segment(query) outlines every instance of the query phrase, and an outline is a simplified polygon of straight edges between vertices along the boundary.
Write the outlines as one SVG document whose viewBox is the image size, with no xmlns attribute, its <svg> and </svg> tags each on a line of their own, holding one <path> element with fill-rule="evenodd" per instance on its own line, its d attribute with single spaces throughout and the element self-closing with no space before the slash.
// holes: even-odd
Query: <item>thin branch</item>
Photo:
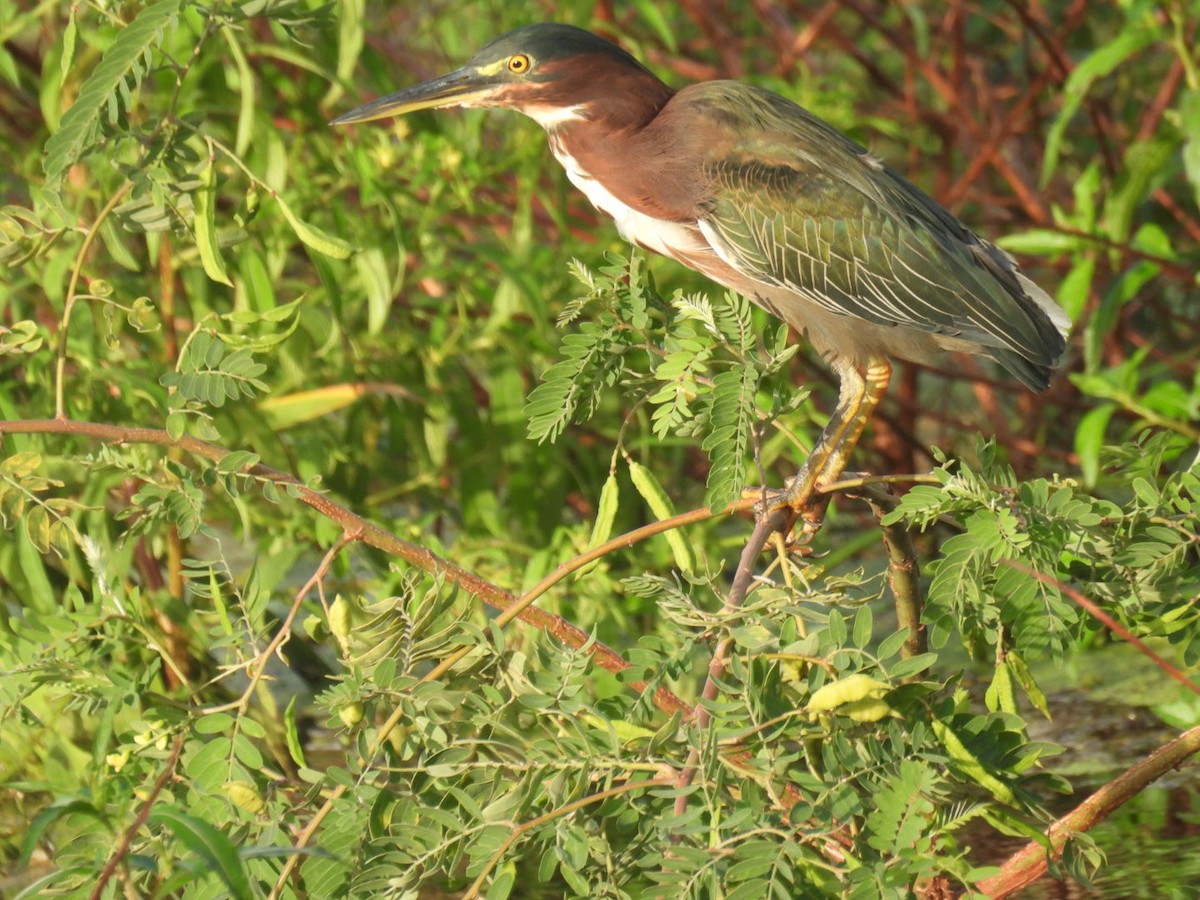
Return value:
<svg viewBox="0 0 1200 900">
<path fill-rule="evenodd" d="M 184 735 L 179 735 L 176 739 L 166 766 L 149 791 L 135 819 L 126 830 L 117 848 L 99 876 L 89 896 L 89 900 L 98 900 L 104 894 L 104 889 L 123 859 L 127 857 L 133 841 L 151 813 L 158 796 L 174 775 L 184 744 Z"/>
<path fill-rule="evenodd" d="M 306 485 L 296 477 L 261 464 L 240 469 L 240 474 L 282 485 L 299 500 L 336 523 L 349 533 L 360 533 L 362 542 L 399 558 L 417 568 L 442 578 L 487 604 L 502 611 L 512 608 L 519 600 L 513 594 L 438 556 L 425 548 L 406 541 L 352 512 L 340 504 Z M 175 440 L 164 430 L 139 427 L 124 427 L 70 419 L 0 421 L 0 434 L 67 434 L 119 444 L 148 444 L 179 449 L 217 463 L 231 452 L 226 448 L 185 435 Z M 586 649 L 596 664 L 615 674 L 630 668 L 629 664 L 614 650 L 564 619 L 532 606 L 519 611 L 516 618 L 552 636 L 572 649 Z M 655 703 L 668 714 L 691 707 L 664 687 L 659 686 L 654 695 Z M 630 683 L 632 690 L 645 690 L 645 682 Z"/>
<path fill-rule="evenodd" d="M 116 206 L 132 186 L 132 182 L 127 182 L 113 194 L 99 212 L 87 232 L 73 264 L 65 298 L 63 312 L 56 338 L 55 357 L 55 417 L 62 420 L 65 416 L 65 367 L 68 344 L 70 322 L 75 302 L 79 299 L 77 292 L 78 282 L 88 253 L 100 231 L 101 227 Z"/>
<path fill-rule="evenodd" d="M 999 873 L 978 883 L 976 887 L 985 895 L 994 898 L 1005 897 L 1032 883 L 1047 871 L 1051 859 L 1057 860 L 1061 855 L 1064 846 L 1072 835 L 1089 830 L 1168 771 L 1178 768 L 1200 751 L 1200 725 L 1186 732 L 1158 749 L 1091 795 L 1070 813 L 1053 823 L 1046 833 L 1050 843 L 1049 849 L 1040 841 L 1030 842 L 1002 865 Z"/>
<path fill-rule="evenodd" d="M 740 608 L 750 590 L 757 559 L 772 534 L 780 529 L 775 516 L 765 515 L 758 518 L 755 527 L 744 548 L 731 586 L 722 609 L 722 617 L 729 617 Z M 719 683 L 728 664 L 728 655 L 733 643 L 733 637 L 727 633 L 717 643 L 710 662 L 708 676 L 700 697 L 692 713 L 693 726 L 700 737 L 711 721 L 711 714 L 705 704 L 715 699 L 719 690 Z M 693 781 L 699 768 L 700 752 L 698 745 L 690 751 L 687 761 L 677 780 L 677 788 L 687 788 Z M 676 800 L 675 809 L 676 815 L 684 813 L 687 806 L 688 793 L 682 793 Z"/>
<path fill-rule="evenodd" d="M 462 896 L 462 900 L 473 900 L 478 897 L 488 875 L 499 863 L 508 849 L 528 831 L 539 826 L 588 806 L 622 794 L 659 787 L 670 787 L 673 782 L 671 778 L 657 778 L 634 782 L 628 782 L 572 801 L 526 822 L 513 826 L 510 832 L 494 852 L 482 870 L 468 889 Z"/>
<path fill-rule="evenodd" d="M 318 586 L 327 574 L 338 554 L 349 544 L 363 538 L 359 532 L 344 532 L 327 552 L 313 574 L 297 592 L 288 613 L 280 624 L 275 635 L 265 648 L 245 665 L 250 674 L 247 686 L 238 700 L 221 706 L 206 709 L 205 714 L 237 709 L 240 715 L 246 712 L 250 699 L 261 680 L 272 655 L 276 654 L 290 638 L 294 620 L 305 598 L 314 587 Z"/>
<path fill-rule="evenodd" d="M 1169 676 L 1183 685 L 1194 693 L 1200 695 L 1200 687 L 1176 667 L 1169 663 L 1114 618 L 1102 609 L 1084 594 L 1058 579 L 1013 560 L 1005 559 L 1001 563 L 1040 582 L 1054 587 L 1107 627 L 1112 632 L 1134 646 Z"/>
<path fill-rule="evenodd" d="M 886 525 L 882 522 L 889 509 L 867 494 L 866 499 L 878 521 L 888 560 L 887 576 L 893 595 L 898 624 L 903 629 L 907 629 L 908 635 L 901 648 L 901 657 L 908 660 L 928 651 L 926 631 L 921 621 L 923 606 L 923 594 L 921 590 L 919 564 L 908 529 L 901 523 Z M 919 679 L 919 673 L 914 673 L 909 679 Z"/>
</svg>

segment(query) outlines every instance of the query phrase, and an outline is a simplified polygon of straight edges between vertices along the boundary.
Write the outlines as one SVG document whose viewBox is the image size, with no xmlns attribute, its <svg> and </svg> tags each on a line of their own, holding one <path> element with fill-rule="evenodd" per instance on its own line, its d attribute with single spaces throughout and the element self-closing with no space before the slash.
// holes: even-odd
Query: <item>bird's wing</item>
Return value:
<svg viewBox="0 0 1200 900">
<path fill-rule="evenodd" d="M 711 82 L 688 89 L 678 97 L 732 138 L 712 143 L 704 161 L 709 187 L 700 226 L 723 260 L 748 278 L 796 293 L 831 312 L 887 326 L 905 326 L 1015 353 L 1041 364 L 1052 364 L 1063 351 L 1061 328 L 1029 293 L 1010 259 L 997 248 L 979 239 L 932 199 L 852 141 L 801 108 L 772 93 L 733 82 Z"/>
</svg>

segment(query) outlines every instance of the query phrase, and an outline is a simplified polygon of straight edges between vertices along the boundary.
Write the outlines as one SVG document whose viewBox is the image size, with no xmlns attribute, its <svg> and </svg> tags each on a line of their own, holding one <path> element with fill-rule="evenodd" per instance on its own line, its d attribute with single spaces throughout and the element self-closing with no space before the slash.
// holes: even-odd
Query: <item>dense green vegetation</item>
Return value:
<svg viewBox="0 0 1200 900">
<path fill-rule="evenodd" d="M 1044 870 L 1105 886 L 1110 853 L 1137 827 L 1101 821 L 1121 802 L 1195 835 L 1200 698 L 1185 674 L 1200 664 L 1200 287 L 1200 8 L 1194 3 L 883 3 L 672 5 L 511 2 L 433 7 L 297 0 L 0 3 L 0 409 L 0 872 L 0 891 L 25 896 L 334 896 L 869 897 L 1014 890 Z M 553 164 L 539 127 L 512 114 L 455 111 L 337 130 L 325 123 L 365 99 L 443 71 L 507 28 L 553 17 L 614 35 L 671 82 L 735 76 L 781 91 L 854 136 L 1015 255 L 1077 321 L 1064 370 L 1045 394 L 1030 395 L 973 359 L 904 367 L 858 451 L 821 528 L 802 546 L 772 545 L 744 604 L 729 604 L 732 574 L 753 527 L 748 502 L 726 511 L 740 484 L 779 486 L 800 464 L 837 392 L 824 364 L 761 312 L 673 263 L 631 253 Z M 1064 763 L 1080 746 L 1070 713 L 1084 671 L 1118 711 L 1140 703 L 1162 736 L 1099 767 Z M 1198 875 L 1168 850 L 1153 872 L 1155 896 L 1181 896 Z M 1172 769 L 1182 813 L 1146 790 Z"/>
</svg>

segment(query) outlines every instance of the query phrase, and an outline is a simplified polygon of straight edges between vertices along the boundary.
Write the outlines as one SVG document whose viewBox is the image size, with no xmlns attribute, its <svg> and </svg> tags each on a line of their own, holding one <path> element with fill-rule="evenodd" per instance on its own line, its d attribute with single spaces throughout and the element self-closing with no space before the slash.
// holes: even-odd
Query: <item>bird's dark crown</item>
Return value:
<svg viewBox="0 0 1200 900">
<path fill-rule="evenodd" d="M 536 64 L 556 62 L 586 55 L 602 55 L 640 69 L 644 68 L 635 58 L 617 45 L 586 30 L 569 25 L 557 23 L 538 23 L 514 29 L 489 42 L 476 53 L 469 64 L 478 67 L 501 61 L 519 53 L 528 55 Z"/>
<path fill-rule="evenodd" d="M 628 52 L 611 42 L 575 26 L 544 22 L 519 28 L 488 43 L 462 68 L 491 79 L 494 87 L 474 105 L 515 108 L 546 122 L 539 110 L 566 109 L 595 122 L 604 122 L 611 128 L 642 125 L 651 119 L 673 92 Z"/>
</svg>

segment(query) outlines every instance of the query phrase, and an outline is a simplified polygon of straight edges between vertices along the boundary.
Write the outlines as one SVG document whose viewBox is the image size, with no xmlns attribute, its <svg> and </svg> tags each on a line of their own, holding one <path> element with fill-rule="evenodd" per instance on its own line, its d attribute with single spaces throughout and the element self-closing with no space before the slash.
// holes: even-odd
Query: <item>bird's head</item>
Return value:
<svg viewBox="0 0 1200 900">
<path fill-rule="evenodd" d="M 383 97 L 336 118 L 331 124 L 362 122 L 431 108 L 454 107 L 501 107 L 523 112 L 549 129 L 572 119 L 591 118 L 598 103 L 604 105 L 606 114 L 614 104 L 643 104 L 664 101 L 671 91 L 622 48 L 587 31 L 569 25 L 546 23 L 518 28 L 486 44 L 460 69 Z M 653 83 L 659 89 L 648 94 L 644 86 Z"/>
</svg>

